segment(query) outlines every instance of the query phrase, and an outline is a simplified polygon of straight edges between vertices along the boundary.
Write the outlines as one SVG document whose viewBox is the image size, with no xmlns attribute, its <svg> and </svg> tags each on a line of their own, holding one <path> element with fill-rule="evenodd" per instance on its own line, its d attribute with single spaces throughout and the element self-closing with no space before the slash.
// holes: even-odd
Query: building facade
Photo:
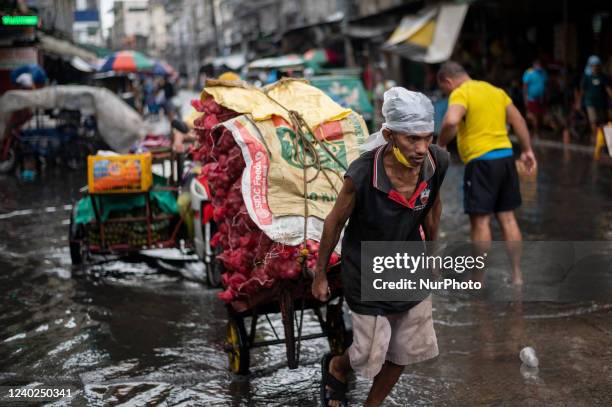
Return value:
<svg viewBox="0 0 612 407">
<path fill-rule="evenodd" d="M 148 39 L 151 28 L 151 22 L 149 12 L 149 4 L 148 0 L 125 0 L 121 1 L 116 1 L 113 8 L 114 22 L 111 32 L 111 45 L 113 49 L 131 49 L 146 52 L 148 48 Z"/>
<path fill-rule="evenodd" d="M 37 14 L 40 18 L 42 30 L 55 36 L 56 37 L 70 40 L 72 38 L 74 18 L 75 0 L 26 0 L 27 8 Z"/>
<path fill-rule="evenodd" d="M 73 38 L 76 43 L 89 44 L 97 46 L 103 46 L 104 44 L 102 33 L 101 22 L 100 18 L 99 5 L 97 0 L 77 0 L 75 5 L 73 31 Z"/>
<path fill-rule="evenodd" d="M 148 38 L 148 49 L 150 55 L 159 58 L 163 58 L 167 48 L 168 41 L 167 20 L 167 15 L 163 1 L 151 1 L 149 6 L 150 30 Z"/>
<path fill-rule="evenodd" d="M 161 0 L 166 14 L 166 48 L 160 45 L 153 47 L 178 69 L 182 75 L 192 80 L 196 78 L 203 66 L 216 58 L 240 55 L 247 61 L 262 57 L 301 52 L 311 48 L 325 48 L 340 56 L 340 63 L 365 68 L 370 62 L 383 69 L 386 75 L 407 86 L 419 86 L 433 76 L 431 72 L 434 68 L 382 49 L 384 43 L 405 15 L 412 15 L 428 7 L 436 6 L 440 0 Z M 522 68 L 532 59 L 538 56 L 576 71 L 590 53 L 597 53 L 605 59 L 609 53 L 611 32 L 609 6 L 605 0 L 586 0 L 577 3 L 567 0 L 551 3 L 540 3 L 527 0 L 450 0 L 443 3 L 469 3 L 469 8 L 452 57 L 460 60 L 470 66 L 474 71 L 494 77 L 498 73 L 511 72 L 505 67 L 514 66 Z"/>
</svg>

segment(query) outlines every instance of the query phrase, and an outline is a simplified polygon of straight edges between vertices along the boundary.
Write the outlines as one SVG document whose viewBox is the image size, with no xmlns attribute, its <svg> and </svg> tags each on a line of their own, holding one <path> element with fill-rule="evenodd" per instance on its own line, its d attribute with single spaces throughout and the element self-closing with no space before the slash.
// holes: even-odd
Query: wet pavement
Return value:
<svg viewBox="0 0 612 407">
<path fill-rule="evenodd" d="M 85 180 L 79 173 L 48 173 L 43 184 L 21 185 L 12 177 L 0 176 L 0 386 L 20 384 L 69 384 L 77 389 L 69 406 L 102 405 L 318 406 L 319 359 L 328 347 L 324 338 L 302 344 L 301 368 L 287 370 L 283 345 L 254 350 L 251 356 L 252 373 L 245 378 L 229 374 L 224 349 L 226 310 L 213 291 L 179 273 L 139 260 L 106 262 L 78 270 L 71 267 L 67 241 L 69 207 Z M 481 303 L 449 298 L 434 298 L 434 319 L 441 354 L 437 359 L 409 367 L 385 404 L 389 406 L 428 405 L 442 406 L 483 405 L 502 406 L 531 405 L 612 406 L 612 302 L 550 303 Z M 523 183 L 524 206 L 517 212 L 526 240 L 612 240 L 612 167 L 593 164 L 587 154 L 551 149 L 537 151 L 541 166 L 536 183 Z M 449 171 L 443 192 L 444 212 L 440 236 L 447 240 L 465 240 L 470 228 L 462 212 L 460 191 L 462 168 L 455 164 Z M 539 373 L 524 370 L 518 357 L 521 347 L 534 346 L 540 360 Z M 351 379 L 349 399 L 357 403 L 364 401 L 371 382 Z M 317 325 L 313 315 L 307 313 L 305 333 L 315 332 Z M 262 323 L 262 336 L 273 337 L 272 331 Z M 272 318 L 277 330 L 282 326 L 278 318 Z"/>
</svg>

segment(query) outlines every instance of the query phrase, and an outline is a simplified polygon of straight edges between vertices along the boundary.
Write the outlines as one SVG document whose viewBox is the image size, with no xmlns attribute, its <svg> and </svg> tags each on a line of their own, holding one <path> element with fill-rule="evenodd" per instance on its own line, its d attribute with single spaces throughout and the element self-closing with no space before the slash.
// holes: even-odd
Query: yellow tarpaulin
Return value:
<svg viewBox="0 0 612 407">
<path fill-rule="evenodd" d="M 208 82 L 202 93 L 202 100 L 208 95 L 213 97 L 217 103 L 227 108 L 243 114 L 250 114 L 255 121 L 267 120 L 275 116 L 283 117 L 287 121 L 291 121 L 287 109 L 299 112 L 307 124 L 313 129 L 324 122 L 340 120 L 348 116 L 353 111 L 342 107 L 323 92 L 302 80 L 282 80 L 262 90 L 258 88 L 232 83 L 213 81 Z"/>
<path fill-rule="evenodd" d="M 431 20 L 420 29 L 407 40 L 407 42 L 426 48 L 430 46 L 433 40 L 436 24 L 435 20 Z"/>
<path fill-rule="evenodd" d="M 424 31 L 428 32 L 431 31 L 429 42 L 421 46 L 426 47 L 430 44 L 433 37 L 433 27 L 424 28 L 435 19 L 436 13 L 436 9 L 430 9 L 418 15 L 411 15 L 405 16 L 386 42 L 384 43 L 387 47 L 401 44 L 407 42 L 414 42 L 414 37 L 421 34 Z M 421 42 L 424 38 L 417 38 L 417 41 Z"/>
<path fill-rule="evenodd" d="M 461 4 L 443 3 L 421 11 L 415 15 L 404 16 L 400 23 L 383 46 L 385 50 L 397 53 L 411 60 L 429 63 L 438 63 L 448 60 L 451 56 L 470 4 Z"/>
</svg>

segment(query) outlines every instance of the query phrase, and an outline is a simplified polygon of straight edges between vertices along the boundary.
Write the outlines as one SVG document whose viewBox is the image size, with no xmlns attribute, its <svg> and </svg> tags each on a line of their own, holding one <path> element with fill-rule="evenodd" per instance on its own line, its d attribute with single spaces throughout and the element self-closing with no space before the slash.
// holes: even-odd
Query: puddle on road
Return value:
<svg viewBox="0 0 612 407">
<path fill-rule="evenodd" d="M 72 269 L 66 242 L 68 209 L 85 179 L 72 175 L 46 179 L 43 185 L 23 186 L 8 177 L 0 178 L 0 344 L 0 385 L 67 382 L 78 388 L 73 405 L 143 404 L 260 406 L 318 405 L 319 359 L 328 347 L 325 338 L 303 343 L 300 369 L 288 370 L 283 345 L 252 350 L 252 375 L 239 378 L 228 373 L 224 346 L 226 310 L 213 291 L 195 282 L 202 273 L 186 265 L 183 278 L 180 271 L 148 259 L 112 260 L 83 269 Z M 407 368 L 386 405 L 470 405 L 476 400 L 483 405 L 513 405 L 529 403 L 540 405 L 581 404 L 590 399 L 611 406 L 612 326 L 612 304 L 600 303 L 502 303 L 484 306 L 450 298 L 437 298 L 433 305 L 440 352 L 439 358 Z M 596 240 L 612 237 L 612 172 L 579 159 L 560 165 L 553 150 L 538 152 L 541 164 L 536 191 L 529 194 L 518 216 L 526 239 Z M 453 164 L 443 190 L 444 212 L 441 231 L 445 240 L 463 240 L 469 232 L 467 219 L 462 212 L 460 192 L 462 169 Z M 522 346 L 534 346 L 541 362 L 537 376 L 523 377 L 518 354 Z M 370 383 L 365 379 L 351 380 L 349 396 L 354 402 L 364 402 Z M 305 334 L 316 332 L 317 323 L 307 314 Z M 261 326 L 262 335 L 273 338 L 272 329 Z M 277 316 L 271 318 L 278 332 L 281 324 Z"/>
</svg>

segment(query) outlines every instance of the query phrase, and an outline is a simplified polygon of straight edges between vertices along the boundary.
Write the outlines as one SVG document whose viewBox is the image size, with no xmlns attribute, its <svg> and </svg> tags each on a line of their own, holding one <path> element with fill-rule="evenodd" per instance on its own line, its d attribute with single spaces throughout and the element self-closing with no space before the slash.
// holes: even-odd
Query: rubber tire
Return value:
<svg viewBox="0 0 612 407">
<path fill-rule="evenodd" d="M 250 349 L 248 345 L 248 338 L 244 322 L 244 318 L 230 316 L 227 323 L 226 334 L 226 351 L 228 355 L 229 367 L 230 371 L 239 375 L 246 375 L 249 373 L 250 363 Z"/>
<path fill-rule="evenodd" d="M 298 368 L 299 362 L 299 356 L 297 355 L 295 329 L 294 323 L 295 319 L 295 315 L 294 298 L 289 290 L 282 290 L 279 295 L 279 302 L 285 337 L 286 352 L 288 368 L 292 370 Z"/>
<path fill-rule="evenodd" d="M 221 249 L 220 244 L 216 246 L 213 251 L 213 256 L 210 262 L 206 264 L 206 275 L 207 283 L 210 288 L 221 288 L 221 276 L 225 271 L 224 267 L 222 263 L 216 259 L 216 256 L 221 253 Z"/>
<path fill-rule="evenodd" d="M 69 242 L 70 254 L 71 260 L 73 265 L 77 266 L 83 264 L 84 257 L 83 254 L 84 253 L 82 240 L 84 236 L 83 230 L 82 226 L 75 223 L 76 209 L 76 202 L 75 202 L 72 209 L 71 214 L 69 228 L 69 237 L 68 235 Z"/>
</svg>

